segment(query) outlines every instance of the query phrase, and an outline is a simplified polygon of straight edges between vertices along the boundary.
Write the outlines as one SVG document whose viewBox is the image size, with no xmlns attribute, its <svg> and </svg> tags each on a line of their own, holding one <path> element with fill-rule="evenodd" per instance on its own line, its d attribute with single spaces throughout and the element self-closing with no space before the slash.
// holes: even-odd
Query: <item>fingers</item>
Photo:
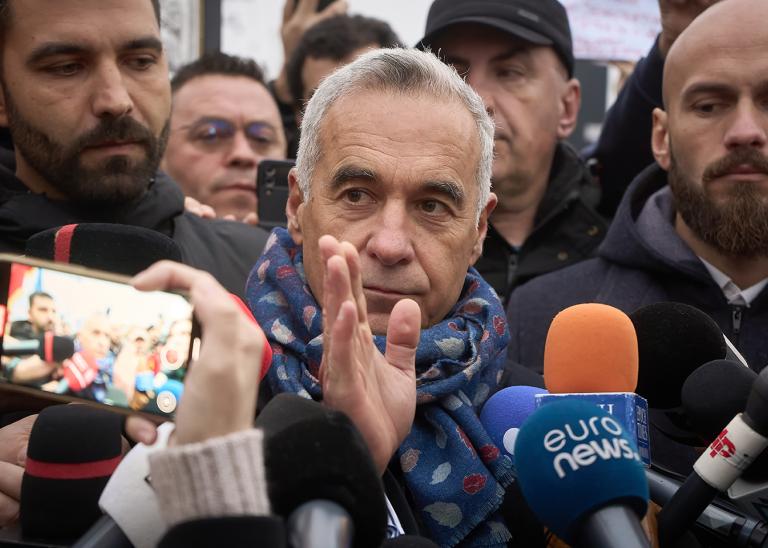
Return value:
<svg viewBox="0 0 768 548">
<path fill-rule="evenodd" d="M 244 223 L 253 226 L 257 226 L 259 221 L 258 214 L 255 212 L 251 212 L 246 215 L 242 221 Z"/>
<path fill-rule="evenodd" d="M 319 0 L 298 0 L 294 14 L 298 16 L 307 17 L 315 13 L 319 4 Z"/>
<path fill-rule="evenodd" d="M 143 443 L 146 445 L 152 445 L 155 441 L 157 437 L 157 429 L 156 425 L 141 417 L 135 416 L 131 416 L 127 418 L 125 426 L 125 432 L 132 441 L 139 443 Z"/>
<path fill-rule="evenodd" d="M 345 258 L 349 272 L 351 295 L 357 307 L 358 321 L 363 322 L 367 322 L 367 308 L 363 290 L 362 275 L 361 271 L 360 258 L 356 248 L 349 242 L 342 242 L 340 246 L 342 252 Z"/>
<path fill-rule="evenodd" d="M 0 492 L 16 500 L 20 500 L 22 476 L 24 472 L 24 468 L 13 464 L 0 461 Z"/>
<path fill-rule="evenodd" d="M 357 382 L 358 372 L 354 370 L 355 362 L 353 358 L 353 334 L 358 322 L 356 307 L 353 302 L 348 300 L 343 302 L 339 308 L 337 318 L 336 316 L 331 334 L 334 343 L 331 349 L 323 381 L 333 383 L 336 397 L 344 397 L 345 392 Z"/>
<path fill-rule="evenodd" d="M 31 430 L 38 415 L 36 414 L 24 418 L 10 424 L 0 429 L 0 462 L 3 462 L 19 466 L 25 466 L 27 446 Z"/>
<path fill-rule="evenodd" d="M 416 302 L 410 299 L 402 299 L 395 305 L 389 318 L 387 330 L 387 341 L 385 355 L 387 362 L 403 370 L 415 370 L 415 362 L 416 350 L 419 342 L 421 319 L 421 314 L 419 306 Z"/>
</svg>

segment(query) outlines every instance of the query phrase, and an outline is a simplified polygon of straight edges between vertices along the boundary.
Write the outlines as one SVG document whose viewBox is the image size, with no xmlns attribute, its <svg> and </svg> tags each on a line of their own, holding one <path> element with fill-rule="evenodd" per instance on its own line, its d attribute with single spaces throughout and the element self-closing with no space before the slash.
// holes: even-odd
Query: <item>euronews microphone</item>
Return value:
<svg viewBox="0 0 768 548">
<path fill-rule="evenodd" d="M 546 338 L 544 354 L 544 375 L 545 385 L 551 394 L 536 395 L 537 407 L 565 399 L 580 399 L 599 406 L 619 420 L 637 448 L 643 462 L 650 466 L 650 446 L 648 432 L 648 405 L 646 400 L 634 393 L 638 377 L 638 346 L 634 327 L 628 316 L 616 308 L 604 304 L 589 303 L 572 306 L 562 311 L 553 319 Z"/>
<path fill-rule="evenodd" d="M 658 516 L 660 538 L 665 545 L 674 542 L 680 535 L 696 518 L 718 493 L 726 491 L 768 445 L 768 368 L 764 370 L 754 381 L 743 413 L 737 414 L 694 464 L 694 469 L 668 504 L 664 506 Z"/>
<path fill-rule="evenodd" d="M 592 403 L 576 400 L 560 400 L 541 407 L 523 425 L 517 437 L 515 452 L 518 481 L 529 505 L 542 521 L 563 540 L 576 547 L 605 548 L 619 546 L 623 548 L 646 548 L 651 545 L 640 523 L 647 509 L 648 487 L 644 470 L 637 451 L 617 420 Z"/>
<path fill-rule="evenodd" d="M 384 541 L 387 523 L 387 508 L 382 483 L 364 440 L 348 417 L 311 400 L 292 394 L 279 394 L 270 401 L 257 418 L 256 425 L 264 430 L 265 460 L 269 495 L 273 512 L 287 519 L 289 539 L 293 548 L 333 548 L 347 546 L 362 548 L 378 546 Z"/>
</svg>

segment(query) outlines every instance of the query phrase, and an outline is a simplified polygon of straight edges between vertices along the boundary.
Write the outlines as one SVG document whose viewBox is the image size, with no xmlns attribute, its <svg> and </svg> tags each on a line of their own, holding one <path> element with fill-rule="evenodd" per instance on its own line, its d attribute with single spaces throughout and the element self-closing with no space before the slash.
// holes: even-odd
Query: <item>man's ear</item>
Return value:
<svg viewBox="0 0 768 548">
<path fill-rule="evenodd" d="M 289 193 L 286 205 L 287 228 L 296 245 L 302 245 L 303 240 L 302 225 L 302 218 L 305 207 L 304 197 L 299 185 L 297 168 L 292 168 L 289 173 L 288 177 Z"/>
<path fill-rule="evenodd" d="M 668 114 L 663 110 L 659 108 L 654 108 L 652 117 L 653 119 L 653 124 L 651 142 L 653 153 L 656 161 L 664 170 L 668 171 L 671 164 L 668 121 Z"/>
<path fill-rule="evenodd" d="M 490 193 L 488 201 L 485 207 L 481 212 L 477 227 L 476 241 L 474 243 L 470 259 L 470 265 L 473 265 L 479 258 L 482 254 L 483 244 L 487 233 L 489 217 L 497 205 L 498 199 L 494 193 Z"/>
<path fill-rule="evenodd" d="M 577 124 L 581 101 L 581 90 L 579 81 L 573 78 L 566 82 L 566 83 L 560 98 L 560 114 L 557 131 L 557 135 L 560 140 L 567 138 L 574 130 Z"/>
</svg>

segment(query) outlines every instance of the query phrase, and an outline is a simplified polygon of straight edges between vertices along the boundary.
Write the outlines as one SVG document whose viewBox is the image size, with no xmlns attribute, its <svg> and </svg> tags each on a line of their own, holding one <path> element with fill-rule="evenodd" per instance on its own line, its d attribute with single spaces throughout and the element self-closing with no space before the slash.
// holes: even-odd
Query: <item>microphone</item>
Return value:
<svg viewBox="0 0 768 548">
<path fill-rule="evenodd" d="M 740 363 L 724 359 L 709 361 L 692 372 L 683 384 L 681 392 L 681 405 L 691 430 L 704 440 L 711 440 L 716 437 L 734 416 L 744 410 L 753 384 L 758 375 Z"/>
<path fill-rule="evenodd" d="M 723 334 L 717 324 L 707 315 L 694 307 L 682 303 L 662 302 L 641 307 L 629 316 L 636 330 L 640 365 L 637 387 L 637 392 L 648 400 L 649 406 L 656 409 L 669 409 L 681 405 L 680 390 L 687 377 L 702 364 L 726 357 L 727 347 Z"/>
<path fill-rule="evenodd" d="M 150 447 L 140 442 L 128 452 L 107 482 L 98 501 L 98 505 L 104 515 L 72 548 L 97 548 L 101 546 L 134 546 L 138 548 L 156 547 L 168 528 L 162 518 L 156 495 L 148 480 L 150 475 L 149 454 L 167 447 L 168 439 L 174 428 L 173 423 L 164 423 L 157 428 L 157 439 Z"/>
<path fill-rule="evenodd" d="M 587 303 L 569 307 L 559 313 L 551 323 L 545 343 L 544 358 L 544 384 L 551 393 L 536 395 L 537 407 L 565 399 L 578 399 L 597 405 L 619 420 L 637 448 L 644 463 L 650 466 L 650 445 L 648 431 L 648 405 L 646 400 L 634 393 L 638 377 L 638 349 L 634 326 L 626 314 L 614 307 L 595 303 Z"/>
<path fill-rule="evenodd" d="M 351 546 L 362 548 L 381 545 L 386 535 L 387 509 L 382 483 L 364 440 L 348 417 L 311 400 L 291 394 L 279 394 L 270 401 L 257 418 L 256 425 L 264 430 L 265 461 L 268 480 L 268 492 L 274 513 L 287 519 L 290 539 L 295 548 L 329 548 L 339 546 Z"/>
<path fill-rule="evenodd" d="M 63 405 L 44 408 L 40 413 L 30 433 L 25 470 L 22 481 L 20 504 L 20 523 L 23 536 L 50 540 L 72 540 L 83 534 L 101 515 L 97 501 L 108 479 L 121 460 L 121 416 L 85 405 Z"/>
<path fill-rule="evenodd" d="M 624 548 L 649 547 L 649 542 L 640 522 L 647 509 L 648 487 L 640 457 L 618 421 L 592 403 L 576 400 L 562 400 L 542 406 L 523 425 L 514 444 L 519 483 L 530 506 L 542 521 L 563 540 L 576 547 L 605 548 L 619 546 Z"/>
<path fill-rule="evenodd" d="M 38 337 L 31 339 L 14 341 L 4 340 L 2 354 L 11 357 L 37 355 L 43 360 L 49 362 L 60 362 L 72 357 L 75 352 L 74 340 L 72 338 L 54 335 L 53 332 L 48 331 Z"/>
<path fill-rule="evenodd" d="M 536 409 L 536 402 L 535 395 L 547 393 L 546 389 L 528 386 L 511 386 L 501 390 L 489 398 L 482 408 L 480 415 L 480 420 L 483 426 L 490 436 L 496 446 L 503 450 L 514 460 L 514 445 L 520 428 L 524 422 Z"/>
<path fill-rule="evenodd" d="M 713 504 L 707 505 L 696 520 L 696 525 L 702 527 L 709 533 L 716 536 L 722 544 L 726 542 L 728 546 L 750 548 L 768 545 L 768 525 L 763 521 L 759 521 Z M 651 500 L 662 507 L 670 501 L 681 487 L 681 482 L 655 470 L 650 469 L 645 471 L 648 481 Z"/>
<path fill-rule="evenodd" d="M 154 230 L 135 226 L 107 223 L 81 223 L 52 228 L 31 236 L 26 243 L 25 255 L 54 261 L 81 265 L 91 268 L 132 276 L 147 268 L 156 262 L 165 259 L 182 263 L 182 255 L 179 246 L 170 238 Z"/>
<path fill-rule="evenodd" d="M 744 412 L 736 415 L 695 462 L 693 470 L 676 494 L 658 515 L 660 538 L 664 544 L 674 542 L 680 535 L 696 518 L 718 493 L 726 491 L 765 448 L 768 444 L 768 369 L 764 369 L 753 383 Z"/>
</svg>

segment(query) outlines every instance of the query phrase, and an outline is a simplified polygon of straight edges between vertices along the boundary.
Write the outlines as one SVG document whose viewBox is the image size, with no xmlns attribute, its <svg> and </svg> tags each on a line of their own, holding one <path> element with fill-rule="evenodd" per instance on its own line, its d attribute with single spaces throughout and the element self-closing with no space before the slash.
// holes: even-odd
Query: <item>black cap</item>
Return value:
<svg viewBox="0 0 768 548">
<path fill-rule="evenodd" d="M 452 25 L 460 23 L 476 23 L 493 27 L 532 44 L 550 46 L 554 49 L 568 71 L 569 78 L 573 75 L 574 61 L 571 32 L 566 10 L 557 0 L 435 0 L 429 10 L 424 38 L 419 41 L 418 47 L 429 46 L 436 35 Z"/>
</svg>

